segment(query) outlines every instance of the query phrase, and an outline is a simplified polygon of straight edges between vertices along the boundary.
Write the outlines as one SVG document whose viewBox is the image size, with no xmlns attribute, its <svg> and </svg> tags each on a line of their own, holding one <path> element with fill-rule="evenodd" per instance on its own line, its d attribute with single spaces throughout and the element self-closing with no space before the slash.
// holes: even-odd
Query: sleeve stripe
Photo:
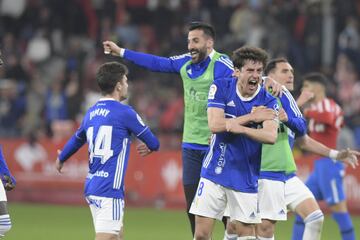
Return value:
<svg viewBox="0 0 360 240">
<path fill-rule="evenodd" d="M 224 61 L 221 59 L 220 59 L 217 61 L 222 63 L 230 69 L 233 70 L 234 69 L 232 63 L 230 65 L 229 63 Z"/>
<path fill-rule="evenodd" d="M 185 54 L 173 56 L 170 57 L 170 59 L 175 60 L 183 58 L 190 56 L 190 54 L 189 53 L 185 53 Z"/>
<path fill-rule="evenodd" d="M 301 111 L 299 109 L 294 99 L 291 95 L 291 93 L 287 90 L 286 90 L 282 93 L 284 93 L 288 100 L 290 104 L 290 106 L 292 110 L 295 114 L 298 117 L 302 117 Z"/>
<path fill-rule="evenodd" d="M 146 126 L 140 133 L 136 135 L 138 137 L 148 129 L 148 126 Z"/>
<path fill-rule="evenodd" d="M 208 105 L 213 105 L 211 104 L 224 106 L 226 105 L 222 103 L 210 102 L 209 101 Z"/>
<path fill-rule="evenodd" d="M 233 66 L 233 63 L 229 58 L 222 56 L 218 59 L 221 61 L 227 62 L 229 65 Z"/>
</svg>

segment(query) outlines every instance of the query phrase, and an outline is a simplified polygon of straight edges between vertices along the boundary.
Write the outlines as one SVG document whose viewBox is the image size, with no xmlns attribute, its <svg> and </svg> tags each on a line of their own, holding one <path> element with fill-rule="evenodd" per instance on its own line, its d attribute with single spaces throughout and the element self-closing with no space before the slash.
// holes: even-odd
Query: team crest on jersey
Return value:
<svg viewBox="0 0 360 240">
<path fill-rule="evenodd" d="M 136 113 L 137 119 L 142 126 L 146 126 L 145 125 L 143 121 L 139 115 L 137 114 Z"/>
<path fill-rule="evenodd" d="M 210 87 L 209 91 L 208 98 L 209 99 L 213 100 L 215 98 L 215 94 L 217 90 L 217 86 L 214 84 L 213 83 Z"/>
<path fill-rule="evenodd" d="M 251 113 L 254 113 L 256 110 L 266 108 L 265 106 L 261 105 L 259 106 L 253 106 L 251 110 Z"/>
</svg>

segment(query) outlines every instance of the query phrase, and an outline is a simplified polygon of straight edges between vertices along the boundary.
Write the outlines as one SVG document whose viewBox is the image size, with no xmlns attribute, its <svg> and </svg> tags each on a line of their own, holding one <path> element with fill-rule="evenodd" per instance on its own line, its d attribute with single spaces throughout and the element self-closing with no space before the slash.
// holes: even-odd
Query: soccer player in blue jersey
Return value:
<svg viewBox="0 0 360 240">
<path fill-rule="evenodd" d="M 59 153 L 56 163 L 56 168 L 60 173 L 66 160 L 87 142 L 89 155 L 89 171 L 85 183 L 85 188 L 84 193 L 92 214 L 96 235 L 96 240 L 117 240 L 122 239 L 122 233 L 124 209 L 124 179 L 129 157 L 131 138 L 131 133 L 144 142 L 137 147 L 138 151 L 143 157 L 159 149 L 159 142 L 148 127 L 143 122 L 139 115 L 129 106 L 122 104 L 121 101 L 127 98 L 128 85 L 126 76 L 127 72 L 126 66 L 122 64 L 114 62 L 110 62 L 102 65 L 97 72 L 96 79 L 103 96 L 98 102 L 87 111 L 79 128 Z"/>
<path fill-rule="evenodd" d="M 0 145 L 0 175 L 2 182 L 1 180 L 0 187 L 0 238 L 4 236 L 11 228 L 11 222 L 8 210 L 6 193 L 5 190 L 10 191 L 15 188 L 16 182 L 15 178 L 12 175 L 9 170 L 2 152 L 2 149 Z M 0 66 L 4 65 L 3 64 L 3 61 L 1 57 L 1 50 L 0 53 Z"/>
<path fill-rule="evenodd" d="M 240 239 L 256 239 L 254 225 L 260 221 L 257 198 L 257 184 L 260 168 L 261 143 L 275 143 L 277 136 L 277 113 L 279 106 L 276 100 L 260 86 L 261 77 L 267 58 L 266 52 L 260 48 L 250 47 L 243 47 L 233 52 L 233 61 L 235 68 L 234 77 L 218 79 L 214 81 L 210 88 L 208 96 L 208 117 L 209 127 L 213 134 L 211 140 L 210 146 L 202 165 L 201 177 L 195 198 L 189 211 L 196 215 L 196 221 L 195 240 L 209 240 L 211 236 L 215 220 L 222 218 L 226 205 L 228 205 L 230 214 L 230 220 L 235 222 L 236 231 Z M 254 111 L 257 107 L 262 109 Z"/>
</svg>

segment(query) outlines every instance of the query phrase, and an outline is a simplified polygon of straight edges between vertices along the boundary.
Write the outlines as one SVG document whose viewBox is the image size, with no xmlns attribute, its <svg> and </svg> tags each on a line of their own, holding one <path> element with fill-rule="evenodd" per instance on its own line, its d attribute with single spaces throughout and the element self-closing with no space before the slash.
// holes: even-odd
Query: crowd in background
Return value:
<svg viewBox="0 0 360 240">
<path fill-rule="evenodd" d="M 206 0 L 63 0 L 0 0 L 0 46 L 5 64 L 0 70 L 0 137 L 43 136 L 61 138 L 70 134 L 81 120 L 84 111 L 99 98 L 95 75 L 98 66 L 106 61 L 122 59 L 104 55 L 101 41 L 109 39 L 115 41 L 122 47 L 163 56 L 171 56 L 187 52 L 187 23 L 194 21 L 210 22 L 217 30 L 216 49 L 229 55 L 237 48 L 245 44 L 262 47 L 267 50 L 271 57 L 285 56 L 295 69 L 295 78 L 296 86 L 301 86 L 301 75 L 311 71 L 321 71 L 329 77 L 329 94 L 343 107 L 347 129 L 346 140 L 355 147 L 360 148 L 360 3 L 354 0 Z M 131 93 L 128 101 L 157 133 L 181 133 L 183 117 L 182 83 L 178 75 L 153 73 L 127 63 L 130 70 L 129 76 Z M 299 94 L 299 88 L 294 95 Z"/>
</svg>

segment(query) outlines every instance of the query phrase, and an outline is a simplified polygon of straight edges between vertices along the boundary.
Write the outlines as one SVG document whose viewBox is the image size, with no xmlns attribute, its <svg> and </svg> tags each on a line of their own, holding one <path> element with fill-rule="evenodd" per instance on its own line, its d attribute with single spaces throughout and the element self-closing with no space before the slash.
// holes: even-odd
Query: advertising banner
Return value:
<svg viewBox="0 0 360 240">
<path fill-rule="evenodd" d="M 9 167 L 11 171 L 17 179 L 17 186 L 15 190 L 7 194 L 10 201 L 42 202 L 68 204 L 84 204 L 83 191 L 83 183 L 87 173 L 88 165 L 87 146 L 83 147 L 67 161 L 61 175 L 55 170 L 55 161 L 57 154 L 57 150 L 63 148 L 64 142 L 54 142 L 49 139 L 44 139 L 32 145 L 24 139 L 0 139 L 0 143 L 3 147 L 3 151 Z M 137 154 L 134 148 L 132 147 L 125 181 L 126 199 L 127 205 L 140 206 L 171 207 L 184 207 L 185 203 L 181 178 L 182 178 L 182 163 L 180 150 L 161 150 L 146 157 L 142 157 Z M 360 171 L 355 169 L 347 168 L 344 182 L 351 212 L 360 214 Z M 314 156 L 306 155 L 297 155 L 298 176 L 305 181 L 312 168 Z"/>
</svg>

